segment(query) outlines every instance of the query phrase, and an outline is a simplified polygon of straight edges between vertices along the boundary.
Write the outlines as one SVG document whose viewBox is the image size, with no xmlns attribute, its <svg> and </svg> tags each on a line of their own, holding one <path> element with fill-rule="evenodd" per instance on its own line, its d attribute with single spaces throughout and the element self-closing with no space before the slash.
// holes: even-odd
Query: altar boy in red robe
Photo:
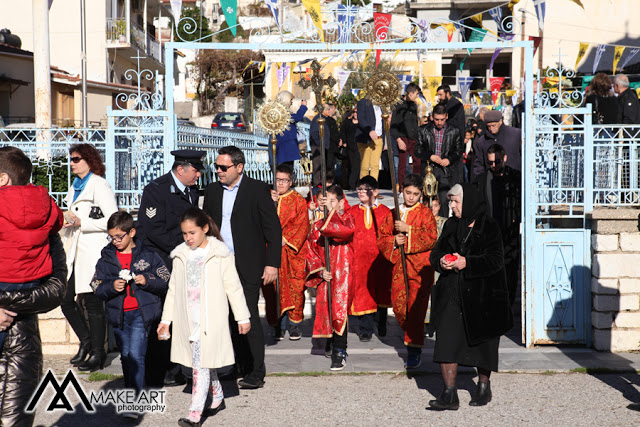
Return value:
<svg viewBox="0 0 640 427">
<path fill-rule="evenodd" d="M 377 235 L 384 218 L 391 213 L 388 207 L 378 203 L 378 183 L 376 179 L 367 174 L 357 182 L 357 192 L 360 203 L 348 210 L 353 215 L 355 222 L 355 229 L 353 244 L 355 254 L 354 263 L 355 276 L 353 300 L 349 308 L 349 314 L 358 317 L 360 341 L 367 342 L 371 340 L 374 330 L 374 319 L 376 312 L 384 313 L 379 322 L 378 331 L 380 336 L 386 336 L 386 312 L 386 308 L 391 306 L 390 301 L 390 294 L 392 265 L 380 252 L 377 245 Z"/>
<path fill-rule="evenodd" d="M 313 224 L 307 243 L 308 247 L 306 262 L 307 287 L 317 287 L 316 306 L 316 314 L 313 330 L 313 338 L 328 338 L 332 344 L 331 356 L 332 360 L 331 370 L 342 370 L 346 365 L 348 324 L 347 311 L 352 299 L 352 291 L 354 270 L 353 265 L 354 252 L 352 246 L 352 240 L 355 228 L 353 215 L 344 211 L 344 193 L 340 186 L 334 185 L 327 188 L 327 197 L 318 196 L 318 206 L 327 206 L 329 213 L 326 219 L 320 219 Z M 328 244 L 330 248 L 330 273 L 325 269 L 325 254 L 324 247 Z M 330 282 L 331 302 L 331 311 L 328 308 L 327 282 Z"/>
<path fill-rule="evenodd" d="M 276 167 L 276 184 L 277 192 L 271 191 L 273 200 L 277 203 L 277 211 L 282 229 L 282 260 L 279 272 L 279 291 L 280 313 L 277 314 L 280 320 L 274 329 L 275 340 L 283 340 L 290 322 L 289 340 L 299 340 L 302 336 L 299 326 L 303 319 L 305 280 L 305 261 L 307 248 L 305 243 L 309 232 L 309 222 L 307 216 L 307 205 L 303 197 L 292 188 L 293 168 L 284 162 Z"/>
<path fill-rule="evenodd" d="M 428 304 L 430 291 L 434 278 L 434 271 L 429 262 L 430 251 L 434 246 L 437 239 L 437 230 L 436 221 L 429 207 L 420 203 L 422 183 L 421 176 L 412 173 L 403 180 L 403 191 L 404 203 L 400 206 L 401 218 L 395 219 L 393 213 L 388 215 L 382 223 L 378 243 L 380 251 L 394 264 L 391 295 L 395 316 L 405 333 L 404 343 L 407 347 L 408 356 L 405 369 L 417 369 L 421 362 L 421 350 L 424 344 L 424 321 Z M 406 254 L 407 273 L 409 284 L 409 295 L 407 299 L 399 246 L 403 246 Z"/>
</svg>

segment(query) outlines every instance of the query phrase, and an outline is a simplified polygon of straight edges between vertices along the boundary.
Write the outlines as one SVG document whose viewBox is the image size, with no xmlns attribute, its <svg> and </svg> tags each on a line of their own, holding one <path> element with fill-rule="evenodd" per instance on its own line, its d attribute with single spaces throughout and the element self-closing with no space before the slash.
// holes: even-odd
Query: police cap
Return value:
<svg viewBox="0 0 640 427">
<path fill-rule="evenodd" d="M 202 163 L 206 155 L 206 151 L 200 150 L 180 149 L 182 150 L 175 150 L 170 152 L 175 158 L 176 161 L 180 162 L 184 162 L 188 163 L 198 170 L 202 170 L 205 169 L 204 164 Z"/>
</svg>

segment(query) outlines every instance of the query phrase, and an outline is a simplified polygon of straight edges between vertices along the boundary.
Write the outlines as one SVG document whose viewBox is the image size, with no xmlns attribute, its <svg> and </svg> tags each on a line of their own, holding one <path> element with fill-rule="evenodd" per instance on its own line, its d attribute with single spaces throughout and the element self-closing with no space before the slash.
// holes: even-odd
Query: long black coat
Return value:
<svg viewBox="0 0 640 427">
<path fill-rule="evenodd" d="M 440 274 L 437 284 L 432 288 L 431 294 L 432 302 L 431 320 L 428 333 L 433 334 L 438 324 L 439 315 L 446 306 L 450 293 L 445 291 L 444 287 L 456 287 L 460 299 L 467 338 L 470 345 L 475 345 L 504 334 L 511 329 L 513 322 L 509 301 L 504 265 L 502 240 L 499 227 L 495 221 L 483 213 L 475 219 L 475 223 L 467 239 L 466 248 L 462 248 L 458 230 L 460 221 L 465 220 L 452 217 L 445 223 L 442 233 L 430 255 L 431 264 Z M 466 268 L 458 272 L 451 270 L 444 270 L 440 265 L 440 259 L 445 255 L 457 252 L 466 257 Z"/>
</svg>

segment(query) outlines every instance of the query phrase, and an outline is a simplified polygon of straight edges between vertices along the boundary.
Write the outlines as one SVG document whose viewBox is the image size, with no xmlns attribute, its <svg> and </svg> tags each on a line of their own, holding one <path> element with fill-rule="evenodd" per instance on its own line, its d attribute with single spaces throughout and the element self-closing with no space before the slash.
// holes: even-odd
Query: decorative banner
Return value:
<svg viewBox="0 0 640 427">
<path fill-rule="evenodd" d="M 481 29 L 473 29 L 470 36 L 468 40 L 468 42 L 481 42 L 484 38 L 488 30 L 483 28 Z M 468 55 L 461 61 L 460 66 L 460 70 L 462 71 L 465 62 L 469 55 L 471 55 L 473 48 L 469 49 L 467 49 L 468 51 Z"/>
<path fill-rule="evenodd" d="M 337 71 L 338 81 L 338 93 L 340 94 L 345 86 L 346 83 L 352 71 L 346 70 L 342 70 L 342 69 Z"/>
<path fill-rule="evenodd" d="M 236 37 L 237 27 L 236 29 L 237 21 L 237 0 L 220 0 L 220 4 L 224 14 L 226 21 L 231 32 L 234 37 Z"/>
<path fill-rule="evenodd" d="M 290 64 L 286 64 L 286 66 L 284 66 L 283 79 L 283 84 L 287 79 L 287 78 L 289 75 L 291 70 L 291 66 Z"/>
<path fill-rule="evenodd" d="M 516 4 L 519 3 L 520 0 L 510 0 L 509 5 L 508 3 L 508 7 L 513 13 L 513 9 Z"/>
<path fill-rule="evenodd" d="M 599 63 L 602 56 L 606 49 L 607 45 L 605 44 L 601 44 L 597 46 L 597 51 L 596 51 L 593 65 L 592 74 L 595 74 Z"/>
<path fill-rule="evenodd" d="M 302 0 L 302 2 L 319 32 L 321 37 L 321 41 L 324 42 L 324 35 L 322 25 L 322 14 L 320 4 L 320 0 Z"/>
<path fill-rule="evenodd" d="M 464 76 L 458 76 L 457 79 L 457 85 L 462 97 L 463 102 L 465 101 L 469 90 L 472 83 L 474 79 L 474 77 Z"/>
<path fill-rule="evenodd" d="M 358 9 L 354 5 L 347 9 L 347 5 L 339 4 L 337 6 L 337 19 L 339 26 L 339 43 L 351 43 L 351 32 Z"/>
<path fill-rule="evenodd" d="M 266 64 L 266 61 L 262 61 L 259 69 L 259 73 L 260 73 L 264 72 Z"/>
<path fill-rule="evenodd" d="M 461 37 L 463 42 L 465 41 L 465 33 L 464 28 L 461 24 L 461 23 L 457 21 L 455 22 L 454 23 L 455 29 L 458 31 Z"/>
<path fill-rule="evenodd" d="M 635 55 L 639 52 L 640 52 L 640 48 L 635 48 L 631 50 L 628 55 L 625 59 L 620 69 L 623 70 L 628 64 Z"/>
<path fill-rule="evenodd" d="M 275 20 L 277 26 L 279 27 L 280 25 L 278 19 L 278 0 L 265 0 L 267 6 L 271 12 Z"/>
<path fill-rule="evenodd" d="M 546 10 L 546 0 L 533 0 L 536 13 L 538 21 L 538 24 L 540 31 L 544 31 L 545 8 Z"/>
<path fill-rule="evenodd" d="M 583 8 L 584 11 L 584 7 L 580 0 L 568 0 L 576 4 L 582 8 Z"/>
<path fill-rule="evenodd" d="M 613 75 L 617 74 L 616 73 L 617 65 L 625 49 L 625 46 L 615 46 L 614 52 L 613 65 Z"/>
<path fill-rule="evenodd" d="M 402 43 L 411 43 L 413 41 L 414 37 L 409 37 L 405 39 L 404 39 Z M 395 52 L 393 60 L 394 59 L 395 59 L 401 50 L 402 49 L 399 49 Z"/>
<path fill-rule="evenodd" d="M 430 25 L 430 28 L 435 30 L 436 29 L 441 27 L 447 31 L 447 36 L 448 42 L 451 42 L 454 33 L 456 29 L 456 27 L 455 23 L 451 22 L 447 23 L 435 23 Z"/>
<path fill-rule="evenodd" d="M 491 94 L 493 101 L 494 105 L 496 104 L 499 97 L 500 91 L 500 90 L 505 79 L 505 77 L 490 77 L 489 80 L 490 84 Z"/>
<path fill-rule="evenodd" d="M 534 43 L 534 51 L 533 55 L 535 55 L 539 47 L 542 40 L 542 37 L 533 36 L 529 36 L 529 41 L 533 41 Z"/>
<path fill-rule="evenodd" d="M 277 77 L 278 89 L 280 89 L 284 82 L 284 66 L 281 66 L 280 63 L 276 63 L 276 69 Z"/>
<path fill-rule="evenodd" d="M 181 16 L 182 0 L 171 0 L 170 3 L 171 9 L 174 17 L 174 21 L 177 23 L 179 20 Z"/>
<path fill-rule="evenodd" d="M 578 66 L 578 65 L 586 53 L 587 50 L 590 45 L 589 43 L 580 43 L 578 54 L 575 65 L 575 69 L 577 72 Z"/>
<path fill-rule="evenodd" d="M 496 48 L 493 54 L 491 59 L 490 64 L 489 70 L 492 70 L 494 65 L 494 63 L 502 49 L 503 48 Z"/>
<path fill-rule="evenodd" d="M 351 93 L 355 96 L 353 97 L 357 97 L 361 89 L 351 89 Z"/>
<path fill-rule="evenodd" d="M 392 15 L 387 13 L 374 12 L 374 17 L 375 39 L 376 42 L 382 42 L 386 40 L 391 20 Z M 381 50 L 377 48 L 376 53 L 376 67 L 378 66 L 380 59 L 381 54 Z"/>
<path fill-rule="evenodd" d="M 470 19 L 477 23 L 478 25 L 478 26 L 482 27 L 482 21 L 483 21 L 482 17 L 482 13 L 480 13 L 470 17 Z"/>
<path fill-rule="evenodd" d="M 428 76 L 427 79 L 427 83 L 432 102 L 436 102 L 437 89 L 441 84 L 443 77 L 441 76 Z"/>
<path fill-rule="evenodd" d="M 371 49 L 367 49 L 365 52 L 365 59 L 364 57 L 362 68 L 362 72 L 366 71 L 365 70 L 366 65 L 369 58 L 371 54 Z"/>
<path fill-rule="evenodd" d="M 400 82 L 402 89 L 403 94 L 405 90 L 407 85 L 413 80 L 413 76 L 411 75 L 404 74 L 402 75 L 397 75 L 398 78 Z"/>
<path fill-rule="evenodd" d="M 501 6 L 499 6 L 489 10 L 488 12 L 493 19 L 497 25 L 497 28 L 500 29 L 502 24 L 501 25 L 502 17 L 502 11 Z"/>
</svg>

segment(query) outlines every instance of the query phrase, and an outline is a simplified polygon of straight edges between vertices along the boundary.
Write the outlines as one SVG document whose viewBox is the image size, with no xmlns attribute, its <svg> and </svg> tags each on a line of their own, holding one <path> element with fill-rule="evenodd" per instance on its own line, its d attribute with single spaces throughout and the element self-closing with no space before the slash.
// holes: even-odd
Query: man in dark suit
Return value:
<svg viewBox="0 0 640 427">
<path fill-rule="evenodd" d="M 445 106 L 448 115 L 447 124 L 448 126 L 452 126 L 458 129 L 460 135 L 464 135 L 466 125 L 466 121 L 464 109 L 464 105 L 459 100 L 453 96 L 449 85 L 440 85 L 437 90 L 437 96 L 440 104 Z"/>
<path fill-rule="evenodd" d="M 249 334 L 240 336 L 231 312 L 231 328 L 236 354 L 238 374 L 243 377 L 238 383 L 242 388 L 255 389 L 262 387 L 266 373 L 264 361 L 264 337 L 258 310 L 258 302 L 261 286 L 272 284 L 276 279 L 281 260 L 282 234 L 279 218 L 267 184 L 244 175 L 245 157 L 241 150 L 234 146 L 227 146 L 220 149 L 214 166 L 218 176 L 218 181 L 211 184 L 205 189 L 204 209 L 218 226 L 224 241 L 235 256 L 236 267 L 242 284 L 246 300 L 251 316 L 251 328 Z"/>
<path fill-rule="evenodd" d="M 169 254 L 177 246 L 184 241 L 180 226 L 180 217 L 191 206 L 197 206 L 198 200 L 198 189 L 196 183 L 204 166 L 202 162 L 207 152 L 200 150 L 175 150 L 170 153 L 176 157 L 170 172 L 152 181 L 144 188 L 138 215 L 137 234 L 138 238 L 161 257 L 169 270 L 173 269 Z M 170 362 L 169 358 L 170 350 L 170 341 L 157 341 L 156 327 L 152 326 L 149 338 L 146 367 L 146 380 L 147 384 L 154 387 L 182 385 L 186 383 L 181 366 Z"/>
</svg>

